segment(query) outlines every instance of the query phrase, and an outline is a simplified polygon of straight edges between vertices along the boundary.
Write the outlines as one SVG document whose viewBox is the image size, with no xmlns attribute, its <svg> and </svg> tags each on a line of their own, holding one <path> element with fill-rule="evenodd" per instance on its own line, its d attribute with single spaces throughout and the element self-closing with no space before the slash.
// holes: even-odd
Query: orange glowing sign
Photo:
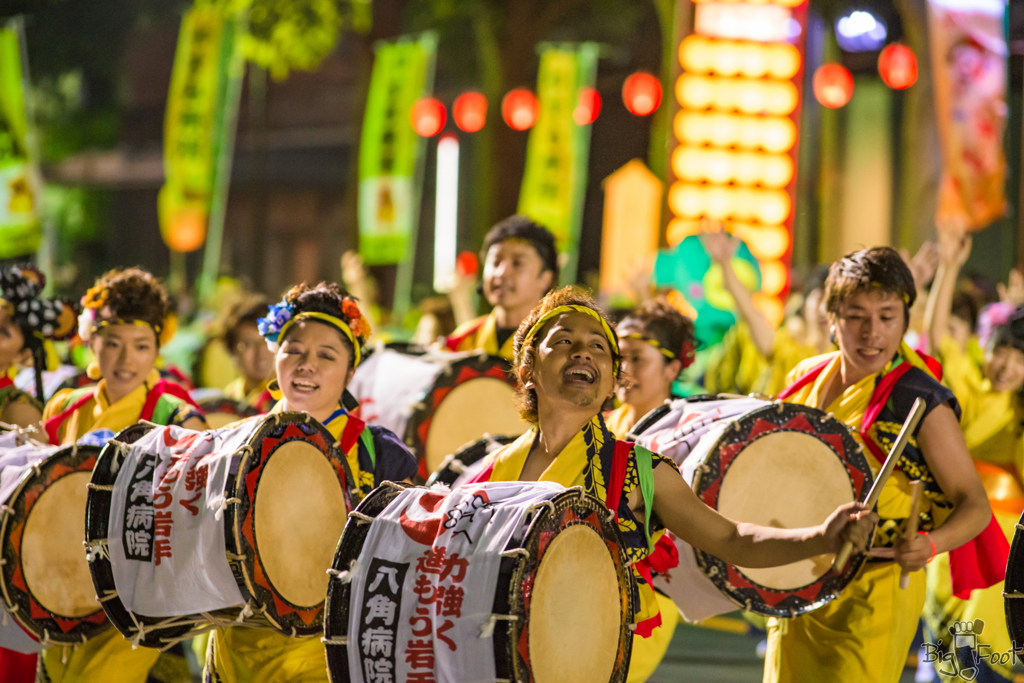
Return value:
<svg viewBox="0 0 1024 683">
<path fill-rule="evenodd" d="M 684 70 L 673 88 L 680 108 L 672 123 L 677 143 L 669 161 L 675 180 L 668 190 L 668 205 L 673 215 L 665 235 L 670 246 L 699 231 L 701 218 L 721 219 L 728 231 L 742 238 L 760 264 L 762 284 L 754 303 L 771 321 L 781 322 L 789 281 L 798 134 L 803 70 L 803 32 L 806 27 L 807 0 L 696 0 L 695 32 L 680 43 L 677 57 Z"/>
</svg>

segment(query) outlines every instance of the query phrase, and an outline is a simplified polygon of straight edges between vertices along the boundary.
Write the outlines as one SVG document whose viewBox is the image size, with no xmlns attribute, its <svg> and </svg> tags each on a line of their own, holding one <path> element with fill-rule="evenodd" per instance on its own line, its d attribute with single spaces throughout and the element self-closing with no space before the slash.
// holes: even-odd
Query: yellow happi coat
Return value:
<svg viewBox="0 0 1024 683">
<path fill-rule="evenodd" d="M 939 344 L 939 354 L 944 370 L 944 383 L 950 387 L 962 407 L 961 423 L 968 448 L 985 488 L 995 517 L 1008 541 L 1012 540 L 1016 524 L 1024 510 L 1024 495 L 1020 483 L 1020 475 L 1024 468 L 1024 439 L 1021 432 L 1021 416 L 1016 392 L 995 392 L 975 358 L 947 336 Z M 952 622 L 981 619 L 986 625 L 977 638 L 978 650 L 987 665 L 1005 678 L 1013 680 L 1012 662 L 994 663 L 989 655 L 1010 652 L 1013 646 L 1006 627 L 1002 581 L 985 589 L 973 590 L 966 601 L 952 596 L 948 554 L 943 553 L 927 568 L 928 596 L 925 612 L 926 623 L 934 638 L 949 644 L 952 639 L 948 629 Z"/>
<path fill-rule="evenodd" d="M 911 573 L 908 590 L 899 589 L 901 569 L 894 561 L 868 561 L 837 599 L 809 613 L 792 619 L 770 619 L 763 683 L 801 683 L 825 681 L 832 683 L 896 683 L 902 673 L 925 599 L 925 572 Z M 901 360 L 915 367 L 897 383 L 886 405 L 908 406 L 918 394 L 925 399 L 929 409 L 953 400 L 949 391 L 929 375 L 921 358 L 902 343 L 898 357 L 879 373 L 872 375 L 849 387 L 828 406 L 820 405 L 830 385 L 839 378 L 840 356 L 836 353 L 810 359 L 798 365 L 790 375 L 791 383 L 828 359 L 829 363 L 814 380 L 785 400 L 825 410 L 853 429 L 854 438 L 862 444 L 861 424 L 877 382 Z M 873 546 L 891 546 L 910 510 L 910 480 L 921 479 L 925 484 L 919 524 L 922 531 L 937 528 L 952 509 L 936 485 L 912 437 L 898 467 L 882 489 L 877 509 L 881 519 Z M 869 436 L 887 451 L 906 416 L 892 413 L 887 406 L 869 430 Z M 875 474 L 882 466 L 867 447 L 864 452 Z"/>
<path fill-rule="evenodd" d="M 749 327 L 741 322 L 730 329 L 709 360 L 705 375 L 705 388 L 709 394 L 726 393 L 748 394 L 754 392 L 774 396 L 787 386 L 787 375 L 801 362 L 816 355 L 817 351 L 813 347 L 798 341 L 784 327 L 776 330 L 770 359 L 766 359 L 760 352 L 753 340 Z"/>
<path fill-rule="evenodd" d="M 537 480 L 557 483 L 567 487 L 579 486 L 602 501 L 606 500 L 607 492 L 605 485 L 609 478 L 607 470 L 616 436 L 607 427 L 602 416 L 596 416 L 577 434 Z M 678 611 L 670 600 L 659 595 L 646 582 L 639 585 L 641 606 L 636 616 L 637 623 L 660 616 L 662 624 L 654 628 L 648 638 L 633 637 L 633 650 L 628 679 L 630 683 L 644 681 L 651 675 L 663 656 L 678 621 Z M 628 507 L 627 496 L 640 485 L 640 473 L 634 450 L 629 456 L 619 509 L 619 524 L 629 556 L 635 560 L 643 559 L 648 553 L 642 519 L 635 518 Z M 489 464 L 493 466 L 489 481 L 518 481 L 537 434 L 537 429 L 533 428 L 515 441 L 489 456 Z M 653 453 L 652 469 L 661 463 L 674 468 L 674 463 L 660 455 Z M 651 540 L 655 541 L 665 533 L 652 521 Z"/>
<path fill-rule="evenodd" d="M 510 336 L 499 349 L 498 345 L 497 332 L 498 327 L 494 312 L 460 325 L 446 340 L 447 349 L 460 352 L 469 351 L 479 351 L 487 354 L 500 356 L 510 362 L 514 361 L 514 351 L 513 344 L 514 334 Z"/>
<path fill-rule="evenodd" d="M 632 654 L 626 683 L 641 683 L 649 678 L 663 659 L 679 621 L 679 610 L 672 600 L 660 592 L 654 591 L 662 621 L 661 626 L 655 628 L 648 638 L 634 637 Z M 624 440 L 631 427 L 632 415 L 627 403 L 603 416 L 607 427 L 617 440 Z"/>
<path fill-rule="evenodd" d="M 204 683 L 276 683 L 280 681 L 291 683 L 329 683 L 325 647 L 318 636 L 292 638 L 269 630 L 238 627 L 214 630 L 209 638 L 204 675 Z M 358 491 L 353 506 L 375 487 L 375 470 L 360 440 L 356 439 L 354 444 L 346 450 L 346 459 Z M 394 448 L 385 447 L 377 433 L 375 441 L 378 461 L 385 461 L 383 470 L 378 466 L 377 472 L 393 471 L 392 479 L 397 481 L 411 477 L 417 469 L 415 458 L 395 440 Z M 347 427 L 357 426 L 359 422 L 342 412 L 324 425 L 338 442 L 346 443 L 348 439 L 342 439 Z M 279 402 L 271 412 L 283 412 L 283 402 Z M 398 452 L 395 448 L 402 448 L 404 454 Z"/>
<path fill-rule="evenodd" d="M 224 397 L 241 402 L 256 409 L 261 413 L 268 412 L 269 409 L 273 407 L 273 400 L 269 390 L 269 385 L 272 380 L 266 380 L 261 383 L 254 389 L 246 394 L 245 389 L 245 377 L 239 377 L 234 380 L 224 388 Z"/>
<path fill-rule="evenodd" d="M 183 657 L 146 647 L 135 648 L 112 626 L 107 631 L 70 651 L 62 647 L 49 647 L 41 653 L 37 680 L 41 683 L 77 683 L 92 682 L 145 683 L 148 676 L 168 683 L 189 682 L 191 675 Z M 94 390 L 93 397 L 65 421 L 59 432 L 60 444 L 71 444 L 89 431 L 106 429 L 116 432 L 138 423 L 150 388 L 160 379 L 156 370 L 151 370 L 143 384 L 127 396 L 112 404 L 107 400 L 105 380 L 101 380 Z M 167 395 L 161 399 L 175 404 L 163 412 L 171 415 L 170 423 L 178 424 L 198 414 L 188 404 Z M 56 393 L 46 406 L 44 421 L 63 411 L 72 393 L 68 390 Z"/>
</svg>

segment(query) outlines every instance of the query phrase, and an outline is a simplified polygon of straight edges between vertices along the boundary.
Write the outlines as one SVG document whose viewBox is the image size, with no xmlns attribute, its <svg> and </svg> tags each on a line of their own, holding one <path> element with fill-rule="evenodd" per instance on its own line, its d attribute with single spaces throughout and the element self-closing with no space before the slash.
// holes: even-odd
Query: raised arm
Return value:
<svg viewBox="0 0 1024 683">
<path fill-rule="evenodd" d="M 740 280 L 730 262 L 738 246 L 738 241 L 721 229 L 721 223 L 717 222 L 719 229 L 702 233 L 701 240 L 710 257 L 722 268 L 724 286 L 734 299 L 740 319 L 744 321 L 750 329 L 752 338 L 759 353 L 766 358 L 770 358 L 774 346 L 775 330 L 770 327 L 762 314 L 754 308 L 752 294 Z"/>
<path fill-rule="evenodd" d="M 971 238 L 961 229 L 955 226 L 945 226 L 939 229 L 939 250 L 940 258 L 936 276 L 929 294 L 925 315 L 925 328 L 928 332 L 930 351 L 938 349 L 942 339 L 948 334 L 950 314 L 959 270 L 966 261 L 971 249 Z"/>
<path fill-rule="evenodd" d="M 731 521 L 703 503 L 686 483 L 675 469 L 663 465 L 655 468 L 654 512 L 666 527 L 688 543 L 733 565 L 749 568 L 778 566 L 823 554 L 837 552 L 845 540 L 851 541 L 855 548 L 865 547 L 878 516 L 859 503 L 851 503 L 837 509 L 820 526 L 787 530 Z"/>
</svg>

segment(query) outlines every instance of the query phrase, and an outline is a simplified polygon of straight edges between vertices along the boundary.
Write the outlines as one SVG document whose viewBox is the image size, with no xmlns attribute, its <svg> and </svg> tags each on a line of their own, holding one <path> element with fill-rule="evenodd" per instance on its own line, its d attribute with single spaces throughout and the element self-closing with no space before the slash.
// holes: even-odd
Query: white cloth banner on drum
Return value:
<svg viewBox="0 0 1024 683">
<path fill-rule="evenodd" d="M 108 547 L 117 593 L 128 610 L 148 616 L 180 616 L 240 605 L 244 602 L 225 555 L 225 530 L 222 513 L 232 455 L 243 446 L 251 427 L 243 425 L 231 430 L 197 432 L 177 427 L 162 427 L 152 430 L 130 446 L 118 472 L 113 491 L 109 525 Z"/>
<path fill-rule="evenodd" d="M 501 554 L 527 511 L 565 487 L 547 482 L 498 482 L 457 489 L 447 494 L 421 488 L 405 489 L 374 521 L 352 572 L 348 649 L 351 683 L 375 683 L 381 680 L 405 681 L 416 672 L 432 672 L 437 683 L 485 682 L 495 680 L 493 639 L 482 635 L 482 630 L 490 622 Z"/>
<path fill-rule="evenodd" d="M 5 449 L 0 444 L 0 505 L 7 505 L 11 495 L 24 475 L 34 465 L 57 451 L 59 447 L 40 444 L 35 442 L 30 442 L 23 445 Z"/>
<path fill-rule="evenodd" d="M 360 417 L 367 423 L 384 427 L 403 439 L 414 404 L 421 400 L 435 378 L 443 369 L 443 365 L 424 361 L 425 357 L 408 355 L 389 349 L 378 349 L 358 367 L 348 388 L 350 392 L 360 402 Z"/>
<path fill-rule="evenodd" d="M 637 437 L 636 442 L 652 451 L 670 458 L 680 467 L 704 435 L 717 426 L 721 427 L 721 421 L 737 417 L 770 403 L 762 400 L 744 398 L 742 399 L 726 399 L 692 402 L 682 399 L 671 402 L 671 411 Z M 692 484 L 692 470 L 686 482 Z"/>
<path fill-rule="evenodd" d="M 669 413 L 638 436 L 637 442 L 654 451 L 673 459 L 687 485 L 692 486 L 696 469 L 706 453 L 714 446 L 721 434 L 733 424 L 733 419 L 769 403 L 765 401 L 747 398 L 689 402 L 684 399 L 673 402 Z M 693 548 L 690 544 L 670 533 L 679 555 L 679 565 L 654 578 L 654 586 L 673 600 L 684 619 L 691 623 L 735 611 L 738 606 L 719 590 L 705 575 L 697 564 Z"/>
</svg>

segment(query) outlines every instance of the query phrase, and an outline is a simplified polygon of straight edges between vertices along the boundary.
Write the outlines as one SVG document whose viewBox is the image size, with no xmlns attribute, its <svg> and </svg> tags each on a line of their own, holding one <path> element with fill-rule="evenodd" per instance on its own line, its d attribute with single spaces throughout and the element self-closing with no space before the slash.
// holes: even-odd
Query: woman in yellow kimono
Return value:
<svg viewBox="0 0 1024 683">
<path fill-rule="evenodd" d="M 1000 527 L 1008 542 L 1013 537 L 1016 524 L 1024 510 L 1024 484 L 1021 479 L 1024 462 L 1024 435 L 1022 401 L 1024 386 L 1024 316 L 1016 314 L 993 330 L 981 364 L 975 360 L 965 342 L 961 323 L 954 319 L 954 291 L 959 270 L 970 254 L 971 238 L 955 231 L 940 231 L 940 250 L 942 261 L 930 304 L 930 338 L 944 369 L 944 381 L 951 389 L 962 407 L 961 424 L 968 448 Z M 969 598 L 961 591 L 957 597 L 949 580 L 948 557 L 943 554 L 928 570 L 929 590 L 925 618 L 934 643 L 939 639 L 948 644 L 952 641 L 948 629 L 952 622 L 982 620 L 986 627 L 976 637 L 978 658 L 965 652 L 960 654 L 973 660 L 965 664 L 980 668 L 977 681 L 1013 681 L 1012 663 L 993 662 L 990 655 L 1011 651 L 1012 645 L 1004 617 L 1003 582 L 970 593 Z"/>
<path fill-rule="evenodd" d="M 75 333 L 76 306 L 71 302 L 41 298 L 46 276 L 31 265 L 23 264 L 0 269 L 0 422 L 21 427 L 39 426 L 42 415 L 43 386 L 42 373 L 46 365 L 46 340 L 66 339 Z M 15 387 L 13 380 L 17 372 L 17 366 L 33 365 L 37 398 Z"/>
<path fill-rule="evenodd" d="M 559 268 L 554 237 L 548 230 L 524 215 L 514 215 L 497 223 L 486 235 L 481 253 L 484 266 L 481 291 L 493 310 L 487 315 L 461 324 L 445 341 L 445 346 L 452 351 L 479 351 L 492 355 L 498 355 L 511 362 L 513 358 L 512 338 L 521 321 L 527 316 L 537 303 L 558 281 Z M 453 310 L 460 311 L 469 308 L 468 302 L 453 300 Z"/>
<path fill-rule="evenodd" d="M 773 329 L 762 314 L 754 307 L 753 295 L 737 276 L 731 264 L 738 242 L 722 229 L 719 222 L 719 230 L 703 233 L 701 238 L 707 252 L 722 271 L 723 284 L 734 299 L 739 320 L 727 334 L 709 361 L 705 376 L 705 387 L 709 393 L 761 393 L 774 396 L 786 386 L 785 377 L 800 361 L 834 349 L 829 337 L 827 322 L 821 311 L 822 289 L 827 270 L 822 267 L 816 270 L 805 284 L 803 304 L 799 315 L 791 315 L 780 328 Z"/>
<path fill-rule="evenodd" d="M 372 331 L 354 300 L 336 285 L 322 283 L 312 288 L 304 284 L 292 288 L 259 322 L 259 329 L 275 356 L 277 380 L 270 387 L 279 400 L 271 412 L 304 411 L 321 422 L 339 442 L 357 486 L 356 503 L 383 481 L 408 481 L 418 470 L 416 459 L 393 433 L 383 428 L 367 425 L 348 413 L 344 405 L 350 397 L 345 390 L 362 356 L 361 347 Z M 267 630 L 239 627 L 213 631 L 207 648 L 204 680 L 210 683 L 271 683 L 279 681 L 307 683 L 328 681 L 325 649 L 319 637 L 292 638 Z"/>
<path fill-rule="evenodd" d="M 268 386 L 274 377 L 274 355 L 268 348 L 258 329 L 258 321 L 266 312 L 270 302 L 263 295 L 249 295 L 236 302 L 229 311 L 225 319 L 222 335 L 223 343 L 231 355 L 240 376 L 223 389 L 225 397 L 242 402 L 262 413 L 268 412 L 275 403 Z"/>
<path fill-rule="evenodd" d="M 672 387 L 681 372 L 692 364 L 695 354 L 694 323 L 663 300 L 650 300 L 623 318 L 617 327 L 622 351 L 622 373 L 625 378 L 617 390 L 617 399 L 621 405 L 605 416 L 607 425 L 617 439 L 624 439 L 626 435 L 640 419 L 672 398 Z"/>
<path fill-rule="evenodd" d="M 160 346 L 174 335 L 174 320 L 165 288 L 150 274 L 134 267 L 106 272 L 82 299 L 83 312 L 79 318 L 79 334 L 89 345 L 96 359 L 88 368 L 90 378 L 100 382 L 96 385 L 56 393 L 46 406 L 43 423 L 52 444 L 72 444 L 87 435 L 102 440 L 143 419 L 160 424 L 172 424 L 191 429 L 205 429 L 205 421 L 182 387 L 160 377 L 155 367 Z M 168 682 L 189 679 L 185 659 L 146 648 L 136 649 L 113 628 L 68 653 L 61 647 L 46 648 L 40 657 L 39 680 L 48 683 L 109 682 L 142 683 L 149 677 Z"/>
<path fill-rule="evenodd" d="M 840 351 L 802 362 L 791 374 L 792 385 L 779 395 L 785 400 L 826 410 L 849 426 L 877 473 L 916 397 L 926 400 L 926 413 L 881 494 L 877 509 L 881 520 L 870 559 L 836 601 L 794 619 L 770 619 L 764 683 L 828 680 L 843 683 L 896 683 L 903 669 L 925 598 L 924 566 L 935 554 L 964 546 L 985 530 L 993 518 L 984 491 L 972 465 L 958 423 L 958 406 L 951 392 L 935 380 L 936 363 L 915 353 L 902 340 L 916 293 L 912 275 L 896 251 L 883 246 L 849 254 L 832 265 L 825 286 L 825 305 Z M 911 540 L 903 539 L 902 526 L 910 510 L 909 481 L 916 479 L 925 483 L 918 534 Z M 900 575 L 909 571 L 909 589 L 899 590 Z"/>
<path fill-rule="evenodd" d="M 612 395 L 620 375 L 619 341 L 610 323 L 588 295 L 570 286 L 547 295 L 519 328 L 515 336 L 516 360 L 514 368 L 520 387 L 520 411 L 524 419 L 535 424 L 525 435 L 487 457 L 483 471 L 472 481 L 550 481 L 567 486 L 581 486 L 614 510 L 637 581 L 634 647 L 662 627 L 662 616 L 650 582 L 652 568 L 657 570 L 656 545 L 666 527 L 695 546 L 742 567 L 776 566 L 837 549 L 843 537 L 866 545 L 875 516 L 856 502 L 841 507 L 817 528 L 785 530 L 731 522 L 699 500 L 670 460 L 629 442 L 617 441 L 600 414 L 601 405 Z"/>
</svg>

